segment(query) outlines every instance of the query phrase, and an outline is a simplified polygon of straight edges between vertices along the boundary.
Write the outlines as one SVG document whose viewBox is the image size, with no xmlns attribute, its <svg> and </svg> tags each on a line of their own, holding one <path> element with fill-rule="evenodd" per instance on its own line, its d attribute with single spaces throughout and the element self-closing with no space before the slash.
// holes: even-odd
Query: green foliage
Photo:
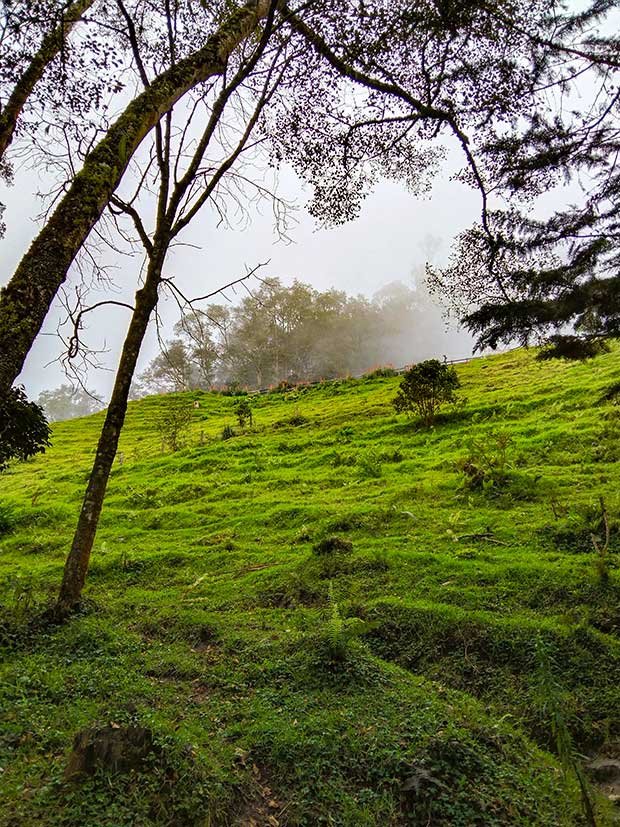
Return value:
<svg viewBox="0 0 620 827">
<path fill-rule="evenodd" d="M 261 428 L 224 443 L 219 438 L 236 402 L 217 393 L 183 394 L 187 408 L 199 397 L 201 410 L 186 434 L 186 451 L 162 453 L 152 420 L 169 399 L 153 396 L 130 405 L 120 447 L 126 460 L 113 471 L 87 583 L 88 611 L 61 627 L 41 627 L 34 621 L 56 591 L 100 426 L 100 416 L 54 425 L 54 448 L 0 478 L 0 500 L 9 511 L 9 530 L 0 537 L 0 706 L 6 711 L 0 743 L 0 822 L 28 827 L 168 827 L 200 820 L 225 825 L 269 814 L 293 827 L 334 822 L 345 827 L 393 824 L 504 827 L 565 827 L 582 823 L 576 775 L 562 772 L 548 718 L 538 702 L 538 669 L 533 643 L 540 632 L 552 647 L 566 725 L 578 752 L 610 751 L 620 726 L 620 601 L 617 568 L 620 464 L 604 456 L 593 462 L 593 449 L 609 408 L 592 404 L 619 375 L 616 348 L 596 364 L 538 363 L 532 351 L 517 351 L 457 367 L 467 398 L 467 418 L 450 417 L 434 430 L 411 429 L 391 408 L 400 378 L 388 377 L 306 390 L 303 395 L 304 429 L 283 428 L 297 403 L 275 393 L 255 397 Z M 96 721 L 125 723 L 130 718 L 154 732 L 163 757 L 133 774 L 104 774 L 69 789 L 61 780 L 74 733 Z M 505 454 L 510 481 L 497 497 L 456 490 L 454 467 L 471 438 L 473 416 L 478 441 L 487 433 L 509 433 L 514 441 Z M 604 541 L 599 494 L 610 514 L 609 579 L 604 589 L 594 577 L 592 534 Z M 360 475 L 357 462 L 333 467 L 334 450 L 349 458 L 373 452 L 383 467 L 379 479 Z M 522 479 L 541 476 L 542 497 L 520 497 Z M 278 806 L 270 809 L 261 792 L 267 786 Z M 335 609 L 326 602 L 329 580 Z"/>
<path fill-rule="evenodd" d="M 538 360 L 547 360 L 560 358 L 573 361 L 591 359 L 599 355 L 610 351 L 610 345 L 606 339 L 594 336 L 553 335 L 548 338 L 548 344 L 540 350 L 537 356 Z"/>
<path fill-rule="evenodd" d="M 54 389 L 42 391 L 37 399 L 37 403 L 43 410 L 48 421 L 55 422 L 89 415 L 98 411 L 103 407 L 103 402 L 94 391 L 87 391 L 81 388 L 74 388 L 66 383 Z"/>
<path fill-rule="evenodd" d="M 578 781 L 584 818 L 589 827 L 597 827 L 593 795 L 573 742 L 564 714 L 565 694 L 554 673 L 557 669 L 549 646 L 541 635 L 536 640 L 536 652 L 539 702 L 543 715 L 548 722 L 560 763 L 565 773 L 573 773 Z"/>
<path fill-rule="evenodd" d="M 355 617 L 343 618 L 334 591 L 333 583 L 330 581 L 328 588 L 328 615 L 325 627 L 324 638 L 327 644 L 330 657 L 335 662 L 344 662 L 351 653 L 352 649 L 352 642 L 368 631 L 368 626 L 362 619 Z"/>
<path fill-rule="evenodd" d="M 234 406 L 235 413 L 237 417 L 240 428 L 245 428 L 246 422 L 249 422 L 251 428 L 253 425 L 253 409 L 249 398 L 246 397 L 236 402 Z"/>
<path fill-rule="evenodd" d="M 484 435 L 486 436 L 470 440 L 469 445 L 468 455 L 460 459 L 456 464 L 457 469 L 463 473 L 466 486 L 471 490 L 482 490 L 496 493 L 507 487 L 511 478 L 512 467 L 508 460 L 508 450 L 514 441 L 508 432 L 504 432 Z"/>
<path fill-rule="evenodd" d="M 383 471 L 380 454 L 375 450 L 371 448 L 358 457 L 357 462 L 358 470 L 361 476 L 365 478 L 378 478 L 382 476 Z"/>
<path fill-rule="evenodd" d="M 383 366 L 375 369 L 363 375 L 366 380 L 371 380 L 379 378 L 393 377 L 399 375 L 397 370 L 390 366 Z"/>
<path fill-rule="evenodd" d="M 455 369 L 435 359 L 431 359 L 417 364 L 412 367 L 405 373 L 397 394 L 393 401 L 396 411 L 418 415 L 427 428 L 434 423 L 436 416 L 442 405 L 456 402 L 456 396 L 455 391 L 461 386 Z"/>
<path fill-rule="evenodd" d="M 228 424 L 226 424 L 223 428 L 221 433 L 221 437 L 222 441 L 226 441 L 232 438 L 236 435 L 233 427 Z"/>
<path fill-rule="evenodd" d="M 24 461 L 37 454 L 45 452 L 46 448 L 50 446 L 50 438 L 51 432 L 41 407 L 35 403 L 28 401 L 23 388 L 13 387 L 0 401 L 0 472 L 4 470 L 12 459 Z"/>
<path fill-rule="evenodd" d="M 303 390 L 300 383 L 324 381 L 336 377 L 363 374 L 370 366 L 386 359 L 400 366 L 424 344 L 425 332 L 432 328 L 436 341 L 440 311 L 423 288 L 414 290 L 399 282 L 386 285 L 370 300 L 331 289 L 320 293 L 310 285 L 297 281 L 286 287 L 276 278 L 262 279 L 260 286 L 234 306 L 209 305 L 203 313 L 187 313 L 174 328 L 180 338 L 166 342 L 163 353 L 157 356 L 140 378 L 141 390 L 150 392 L 177 391 L 195 388 L 209 389 L 214 384 L 228 385 L 231 394 L 245 387 L 267 389 L 279 394 Z M 388 365 L 365 374 L 366 382 L 393 377 L 397 372 Z"/>
<path fill-rule="evenodd" d="M 14 527 L 16 525 L 17 519 L 14 507 L 10 504 L 0 503 L 0 536 L 9 533 Z"/>
<path fill-rule="evenodd" d="M 348 540 L 335 536 L 331 536 L 323 539 L 314 546 L 313 548 L 314 554 L 321 555 L 343 552 L 347 553 L 353 551 L 353 544 Z"/>
<path fill-rule="evenodd" d="M 163 445 L 167 446 L 172 452 L 178 451 L 183 445 L 183 438 L 187 433 L 192 421 L 192 410 L 185 400 L 170 397 L 158 410 L 155 417 L 155 426 L 161 437 Z"/>
<path fill-rule="evenodd" d="M 301 414 L 297 412 L 287 420 L 289 424 L 295 427 L 305 426 L 309 422 L 308 418 Z"/>
</svg>

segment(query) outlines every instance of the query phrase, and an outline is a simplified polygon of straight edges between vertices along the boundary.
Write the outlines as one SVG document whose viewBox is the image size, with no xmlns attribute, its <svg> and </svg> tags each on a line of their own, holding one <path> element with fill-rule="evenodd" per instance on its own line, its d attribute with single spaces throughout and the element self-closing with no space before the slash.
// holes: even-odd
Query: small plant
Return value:
<svg viewBox="0 0 620 827">
<path fill-rule="evenodd" d="M 245 428 L 246 422 L 249 422 L 249 426 L 253 427 L 253 413 L 252 406 L 248 398 L 246 397 L 237 401 L 234 406 L 235 413 L 237 417 L 239 425 L 242 429 Z"/>
<path fill-rule="evenodd" d="M 345 426 L 340 428 L 336 436 L 337 441 L 342 443 L 346 443 L 350 442 L 354 434 L 354 429 L 349 426 Z"/>
<path fill-rule="evenodd" d="M 188 429 L 192 420 L 192 410 L 184 401 L 169 399 L 167 403 L 160 408 L 155 417 L 155 425 L 162 438 L 162 444 L 168 447 L 171 451 L 176 452 L 182 445 L 182 436 Z"/>
<path fill-rule="evenodd" d="M 554 662 L 547 643 L 539 636 L 536 642 L 535 654 L 537 663 L 538 695 L 540 702 L 541 711 L 548 721 L 562 770 L 567 776 L 574 775 L 579 787 L 582 808 L 586 824 L 590 827 L 597 827 L 593 799 L 589 785 L 573 743 L 564 714 L 563 691 L 554 674 Z"/>
<path fill-rule="evenodd" d="M 382 451 L 379 456 L 381 461 L 391 463 L 401 463 L 404 459 L 404 455 L 399 447 L 394 450 Z"/>
<path fill-rule="evenodd" d="M 16 521 L 15 513 L 13 507 L 9 505 L 0 503 L 0 535 L 8 533 L 13 529 Z"/>
<path fill-rule="evenodd" d="M 604 499 L 601 495 L 599 499 L 600 507 L 600 519 L 604 532 L 603 538 L 592 533 L 590 535 L 591 540 L 596 553 L 595 562 L 595 569 L 600 582 L 603 586 L 607 585 L 609 581 L 609 557 L 610 535 L 610 528 L 609 519 Z"/>
<path fill-rule="evenodd" d="M 342 662 L 346 660 L 350 652 L 351 642 L 366 632 L 368 628 L 366 623 L 357 617 L 349 618 L 343 618 L 340 611 L 339 606 L 334 593 L 333 584 L 330 580 L 328 591 L 328 605 L 329 613 L 326 624 L 325 633 L 325 639 L 331 659 L 336 662 Z"/>
<path fill-rule="evenodd" d="M 146 509 L 160 508 L 162 506 L 161 493 L 158 488 L 152 488 L 136 489 L 131 486 L 127 486 L 128 493 L 126 501 L 131 508 Z"/>
<path fill-rule="evenodd" d="M 221 435 L 221 439 L 224 441 L 231 439 L 235 436 L 235 432 L 233 428 L 228 424 L 224 426 Z"/>
<path fill-rule="evenodd" d="M 347 453 L 339 451 L 334 451 L 330 456 L 330 463 L 333 467 L 350 466 L 355 464 L 357 460 L 354 454 Z"/>
<path fill-rule="evenodd" d="M 456 463 L 457 469 L 463 473 L 466 487 L 472 490 L 490 490 L 497 491 L 505 488 L 509 481 L 511 469 L 508 464 L 507 452 L 513 441 L 511 436 L 506 433 L 500 433 L 493 435 L 489 435 L 483 439 L 472 439 L 469 444 L 469 454 Z"/>
<path fill-rule="evenodd" d="M 286 380 L 281 380 L 272 390 L 279 393 L 286 393 L 295 389 L 295 384 L 292 383 Z"/>
<path fill-rule="evenodd" d="M 405 373 L 396 396 L 392 402 L 397 412 L 403 412 L 410 415 L 417 414 L 426 427 L 430 427 L 435 421 L 438 412 L 442 405 L 454 403 L 456 399 L 455 391 L 461 386 L 455 369 L 435 359 L 421 362 L 413 366 Z"/>
<path fill-rule="evenodd" d="M 358 468 L 361 476 L 368 478 L 379 478 L 382 474 L 382 465 L 380 455 L 372 449 L 371 449 L 359 457 L 358 462 Z"/>
<path fill-rule="evenodd" d="M 600 400 L 602 402 L 610 402 L 615 405 L 620 405 L 620 382 L 615 382 L 606 389 L 602 396 Z"/>
<path fill-rule="evenodd" d="M 15 610 L 18 615 L 23 616 L 27 614 L 33 602 L 34 588 L 32 576 L 15 574 L 6 578 L 5 583 L 13 598 Z"/>
</svg>

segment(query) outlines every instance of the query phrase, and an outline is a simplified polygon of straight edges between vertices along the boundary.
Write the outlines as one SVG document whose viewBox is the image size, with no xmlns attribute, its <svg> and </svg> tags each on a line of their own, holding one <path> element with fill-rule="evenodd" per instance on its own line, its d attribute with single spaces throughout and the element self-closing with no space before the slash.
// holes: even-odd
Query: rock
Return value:
<svg viewBox="0 0 620 827">
<path fill-rule="evenodd" d="M 116 724 L 111 724 L 104 727 L 93 727 L 82 730 L 76 734 L 67 766 L 64 773 L 64 779 L 71 779 L 83 775 L 92 775 L 99 767 L 114 772 L 126 772 L 140 767 L 147 756 L 155 750 L 152 734 L 148 729 L 136 726 L 120 726 Z"/>
<path fill-rule="evenodd" d="M 613 781 L 620 780 L 620 760 L 601 758 L 592 761 L 588 763 L 588 768 L 596 781 L 609 783 Z"/>
</svg>

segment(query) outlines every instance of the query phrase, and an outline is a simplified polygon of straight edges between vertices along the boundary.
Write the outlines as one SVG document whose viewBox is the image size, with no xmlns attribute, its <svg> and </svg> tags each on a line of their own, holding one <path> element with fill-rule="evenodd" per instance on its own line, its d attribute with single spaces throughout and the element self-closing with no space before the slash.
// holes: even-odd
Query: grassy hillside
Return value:
<svg viewBox="0 0 620 827">
<path fill-rule="evenodd" d="M 4 650 L 1 680 L 0 825 L 114 827 L 153 825 L 506 825 L 581 825 L 578 787 L 557 760 L 553 724 L 561 713 L 577 750 L 588 755 L 617 755 L 620 721 L 620 578 L 615 568 L 620 508 L 620 406 L 600 398 L 619 379 L 620 349 L 586 364 L 540 363 L 523 350 L 459 366 L 464 402 L 427 431 L 391 408 L 398 377 L 374 377 L 256 398 L 254 429 L 222 441 L 224 425 L 235 425 L 234 398 L 204 393 L 184 394 L 194 416 L 184 449 L 164 452 L 153 421 L 171 397 L 153 397 L 131 404 L 92 559 L 85 612 L 61 628 L 28 623 L 55 594 L 102 419 L 100 415 L 54 426 L 54 446 L 47 454 L 0 476 L 0 578 Z M 152 731 L 157 748 L 139 771 L 62 780 L 74 733 L 94 723 L 139 724 Z M 608 508 L 611 533 L 609 562 L 599 567 L 589 535 L 600 532 L 600 496 Z M 598 822 L 611 823 L 610 807 L 600 799 Z M 471 467 L 487 474 L 481 488 Z"/>
</svg>

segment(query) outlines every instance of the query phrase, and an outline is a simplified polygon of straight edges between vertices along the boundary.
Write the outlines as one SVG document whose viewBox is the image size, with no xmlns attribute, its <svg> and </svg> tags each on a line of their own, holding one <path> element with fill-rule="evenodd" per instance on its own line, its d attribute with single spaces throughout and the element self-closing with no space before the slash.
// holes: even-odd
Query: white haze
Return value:
<svg viewBox="0 0 620 827">
<path fill-rule="evenodd" d="M 448 171 L 437 179 L 431 198 L 424 200 L 412 196 L 401 186 L 383 181 L 367 199 L 358 219 L 338 228 L 320 229 L 302 207 L 308 196 L 292 172 L 283 173 L 279 190 L 300 205 L 290 245 L 278 240 L 268 209 L 253 215 L 250 225 L 236 230 L 217 226 L 216 216 L 206 210 L 190 226 L 181 240 L 185 243 L 171 251 L 166 271 L 186 294 L 204 294 L 236 278 L 260 262 L 270 261 L 261 271 L 261 276 L 278 276 L 286 286 L 296 278 L 322 291 L 334 287 L 353 295 L 362 294 L 370 297 L 385 284 L 398 280 L 412 287 L 429 254 L 429 238 L 435 242 L 434 260 L 446 258 L 453 236 L 476 220 L 480 208 L 476 194 L 449 178 Z M 47 188 L 44 178 L 34 170 L 20 170 L 16 175 L 17 185 L 0 192 L 0 200 L 6 204 L 7 235 L 0 243 L 2 254 L 2 282 L 6 283 L 39 226 L 35 217 L 42 207 L 36 193 Z M 107 350 L 99 357 L 104 367 L 89 370 L 82 380 L 106 399 L 110 392 L 116 363 L 128 322 L 129 309 L 107 307 L 88 315 L 85 339 L 92 348 Z M 64 314 L 57 301 L 29 357 L 19 380 L 34 399 L 42 389 L 58 386 L 67 379 L 56 360 L 63 348 L 55 333 L 59 317 Z M 472 353 L 472 340 L 464 331 L 447 330 L 442 322 L 428 342 L 425 353 L 411 353 L 409 361 L 434 355 L 460 359 Z M 141 257 L 112 256 L 108 251 L 106 261 L 111 267 L 117 290 L 113 299 L 131 302 L 139 274 Z M 174 300 L 163 299 L 160 310 L 163 337 L 170 336 L 179 312 Z M 140 370 L 158 353 L 156 326 L 152 324 L 140 357 Z M 70 295 L 79 280 L 74 267 L 66 287 Z M 90 296 L 91 301 L 103 299 L 105 290 Z M 227 296 L 235 302 L 235 293 L 229 289 Z M 237 288 L 237 295 L 240 299 L 244 288 Z"/>
</svg>

